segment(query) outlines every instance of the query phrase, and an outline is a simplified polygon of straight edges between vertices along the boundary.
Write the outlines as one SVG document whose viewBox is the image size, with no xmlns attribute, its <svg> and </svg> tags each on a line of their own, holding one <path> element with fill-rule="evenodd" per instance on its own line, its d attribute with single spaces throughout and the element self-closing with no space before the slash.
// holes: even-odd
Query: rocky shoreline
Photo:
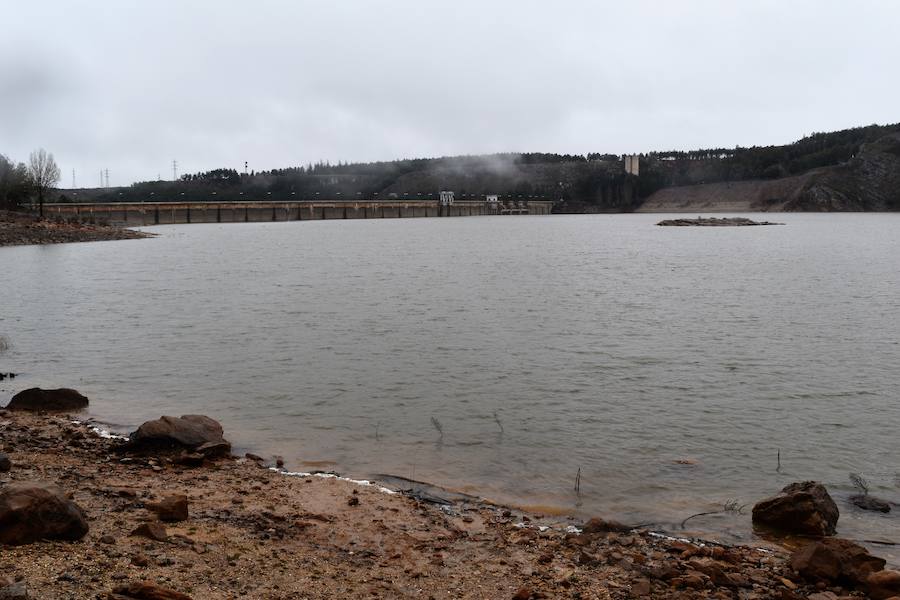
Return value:
<svg viewBox="0 0 900 600">
<path fill-rule="evenodd" d="M 821 549 L 814 544 L 802 546 L 810 556 L 802 565 L 787 549 L 763 549 L 678 539 L 600 519 L 577 525 L 463 498 L 449 503 L 369 484 L 306 474 L 289 476 L 273 462 L 252 455 L 234 457 L 218 423 L 203 416 L 166 417 L 145 423 L 127 439 L 109 435 L 65 413 L 35 411 L 48 397 L 32 392 L 0 415 L 0 481 L 0 598 L 214 599 L 237 598 L 577 598 L 732 598 L 737 600 L 866 597 L 856 580 L 878 569 L 878 559 L 855 549 L 852 576 L 845 576 L 840 556 L 836 573 L 822 571 Z M 32 517 L 20 517 L 30 501 L 21 498 L 24 489 L 28 498 L 48 493 L 61 508 Z M 790 511 L 803 504 L 784 493 L 766 502 L 783 510 L 772 518 L 792 519 Z M 838 514 L 796 512 L 803 523 L 832 528 Z M 67 392 L 66 401 L 80 407 L 86 399 Z M 794 491 L 819 501 L 806 483 Z M 831 546 L 853 543 L 826 537 Z M 873 598 L 889 598 L 880 591 Z"/>
<path fill-rule="evenodd" d="M 95 224 L 45 219 L 22 213 L 14 213 L 0 210 L 0 247 L 6 246 L 62 243 L 137 239 L 153 237 L 153 234 L 102 224 Z"/>
</svg>

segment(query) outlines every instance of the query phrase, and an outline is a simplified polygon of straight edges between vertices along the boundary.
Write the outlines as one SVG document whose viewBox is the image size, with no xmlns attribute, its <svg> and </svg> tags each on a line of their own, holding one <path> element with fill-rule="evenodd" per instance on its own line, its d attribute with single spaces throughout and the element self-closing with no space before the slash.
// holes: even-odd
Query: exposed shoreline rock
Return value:
<svg viewBox="0 0 900 600">
<path fill-rule="evenodd" d="M 196 453 L 201 457 L 214 458 L 230 455 L 231 444 L 224 437 L 224 431 L 220 423 L 204 415 L 184 415 L 179 417 L 164 416 L 144 423 L 135 431 L 130 434 L 127 449 L 140 451 L 181 449 Z"/>
<path fill-rule="evenodd" d="M 817 482 L 807 481 L 805 482 L 793 483 L 783 488 L 780 494 L 758 502 L 753 508 L 752 517 L 754 526 L 762 526 L 781 533 L 814 536 L 825 536 L 834 535 L 839 517 L 839 510 L 824 486 Z"/>
<path fill-rule="evenodd" d="M 740 217 L 725 217 L 721 218 L 711 217 L 697 217 L 696 219 L 682 218 L 663 220 L 656 224 L 659 226 L 711 226 L 715 227 L 730 226 L 755 226 L 778 225 L 784 225 L 784 223 L 780 223 L 765 221 L 754 221 L 748 218 Z"/>
<path fill-rule="evenodd" d="M 87 408 L 89 404 L 89 399 L 73 389 L 66 388 L 52 389 L 31 388 L 22 391 L 13 396 L 5 409 L 10 410 L 37 411 L 49 411 L 68 412 L 80 410 Z"/>
<path fill-rule="evenodd" d="M 0 544 L 15 545 L 27 544 L 43 539 L 78 540 L 85 536 L 89 530 L 87 521 L 81 507 L 68 499 L 60 488 L 49 483 L 25 481 L 7 484 L 0 489 Z"/>
</svg>

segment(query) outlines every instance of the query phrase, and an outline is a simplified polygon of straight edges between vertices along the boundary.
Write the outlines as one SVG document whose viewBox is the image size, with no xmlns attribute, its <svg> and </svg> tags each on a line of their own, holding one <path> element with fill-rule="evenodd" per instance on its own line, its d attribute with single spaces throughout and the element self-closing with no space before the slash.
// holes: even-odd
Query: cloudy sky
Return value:
<svg viewBox="0 0 900 600">
<path fill-rule="evenodd" d="M 97 186 L 101 169 L 109 168 L 111 186 L 172 175 L 172 161 L 177 159 L 180 174 L 219 167 L 262 169 L 319 161 L 353 161 L 505 151 L 604 152 L 784 143 L 816 131 L 899 121 L 900 2 L 892 0 L 701 1 L 357 0 L 205 0 L 0 1 L 0 153 L 21 161 L 37 146 L 53 152 L 63 172 L 62 188 L 70 186 L 74 168 L 78 186 Z"/>
</svg>

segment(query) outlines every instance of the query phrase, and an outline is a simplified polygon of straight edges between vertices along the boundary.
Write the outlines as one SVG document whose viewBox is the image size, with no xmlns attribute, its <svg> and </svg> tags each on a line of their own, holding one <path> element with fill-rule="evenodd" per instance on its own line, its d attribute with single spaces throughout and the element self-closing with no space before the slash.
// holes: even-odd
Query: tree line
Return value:
<svg viewBox="0 0 900 600">
<path fill-rule="evenodd" d="M 778 178 L 851 161 L 863 145 L 900 130 L 900 124 L 867 126 L 826 133 L 814 133 L 790 144 L 775 146 L 717 148 L 652 152 L 640 155 L 640 177 L 625 174 L 621 155 L 603 153 L 571 154 L 541 153 L 504 153 L 357 163 L 325 161 L 269 170 L 242 172 L 229 167 L 182 175 L 177 181 L 143 181 L 127 187 L 58 191 L 53 200 L 86 202 L 308 200 L 435 199 L 441 190 L 453 190 L 459 199 L 473 199 L 495 194 L 506 200 L 550 199 L 571 210 L 630 210 L 655 191 L 665 187 L 707 182 Z M 4 156 L 0 161 L 0 205 L 15 206 L 41 199 L 59 178 L 57 168 L 54 180 L 52 155 L 44 154 L 43 165 L 15 164 Z M 41 177 L 42 185 L 37 185 L 36 173 L 49 171 L 50 177 Z"/>
<path fill-rule="evenodd" d="M 39 214 L 43 217 L 43 204 L 49 190 L 55 186 L 60 180 L 60 170 L 52 154 L 41 148 L 31 153 L 27 163 L 16 163 L 0 153 L 0 209 L 15 210 L 25 205 L 33 209 L 34 200 L 36 195 Z"/>
</svg>

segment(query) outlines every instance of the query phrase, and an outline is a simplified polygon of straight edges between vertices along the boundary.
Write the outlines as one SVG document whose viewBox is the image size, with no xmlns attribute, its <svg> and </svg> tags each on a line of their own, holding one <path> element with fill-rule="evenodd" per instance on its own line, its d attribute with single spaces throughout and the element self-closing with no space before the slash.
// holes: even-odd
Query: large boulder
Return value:
<svg viewBox="0 0 900 600">
<path fill-rule="evenodd" d="M 784 488 L 779 495 L 762 500 L 753 507 L 752 518 L 754 524 L 772 529 L 784 533 L 817 536 L 834 535 L 839 515 L 838 508 L 824 486 L 818 482 L 808 481 L 807 482 L 793 483 Z"/>
<path fill-rule="evenodd" d="M 145 422 L 134 432 L 129 435 L 129 446 L 133 448 L 184 448 L 194 450 L 203 447 L 213 447 L 220 453 L 225 445 L 230 451 L 230 444 L 223 436 L 223 429 L 220 423 L 208 417 L 201 415 L 185 415 L 181 417 L 164 416 L 158 419 Z"/>
<path fill-rule="evenodd" d="M 6 408 L 10 410 L 39 411 L 75 411 L 87 408 L 89 399 L 75 390 L 66 388 L 54 389 L 29 388 L 13 396 Z"/>
<path fill-rule="evenodd" d="M 68 499 L 59 487 L 51 484 L 38 482 L 20 482 L 9 484 L 0 489 L 0 544 L 17 545 L 27 544 L 42 539 L 78 540 L 88 532 L 88 525 L 82 510 L 78 505 Z"/>
<path fill-rule="evenodd" d="M 886 562 L 884 559 L 870 555 L 865 548 L 848 540 L 833 538 L 825 538 L 808 544 L 794 552 L 790 561 L 791 568 L 796 571 L 808 581 L 814 583 L 822 581 L 829 585 L 837 582 L 850 584 L 854 586 L 865 584 L 872 573 L 883 570 Z"/>
</svg>

